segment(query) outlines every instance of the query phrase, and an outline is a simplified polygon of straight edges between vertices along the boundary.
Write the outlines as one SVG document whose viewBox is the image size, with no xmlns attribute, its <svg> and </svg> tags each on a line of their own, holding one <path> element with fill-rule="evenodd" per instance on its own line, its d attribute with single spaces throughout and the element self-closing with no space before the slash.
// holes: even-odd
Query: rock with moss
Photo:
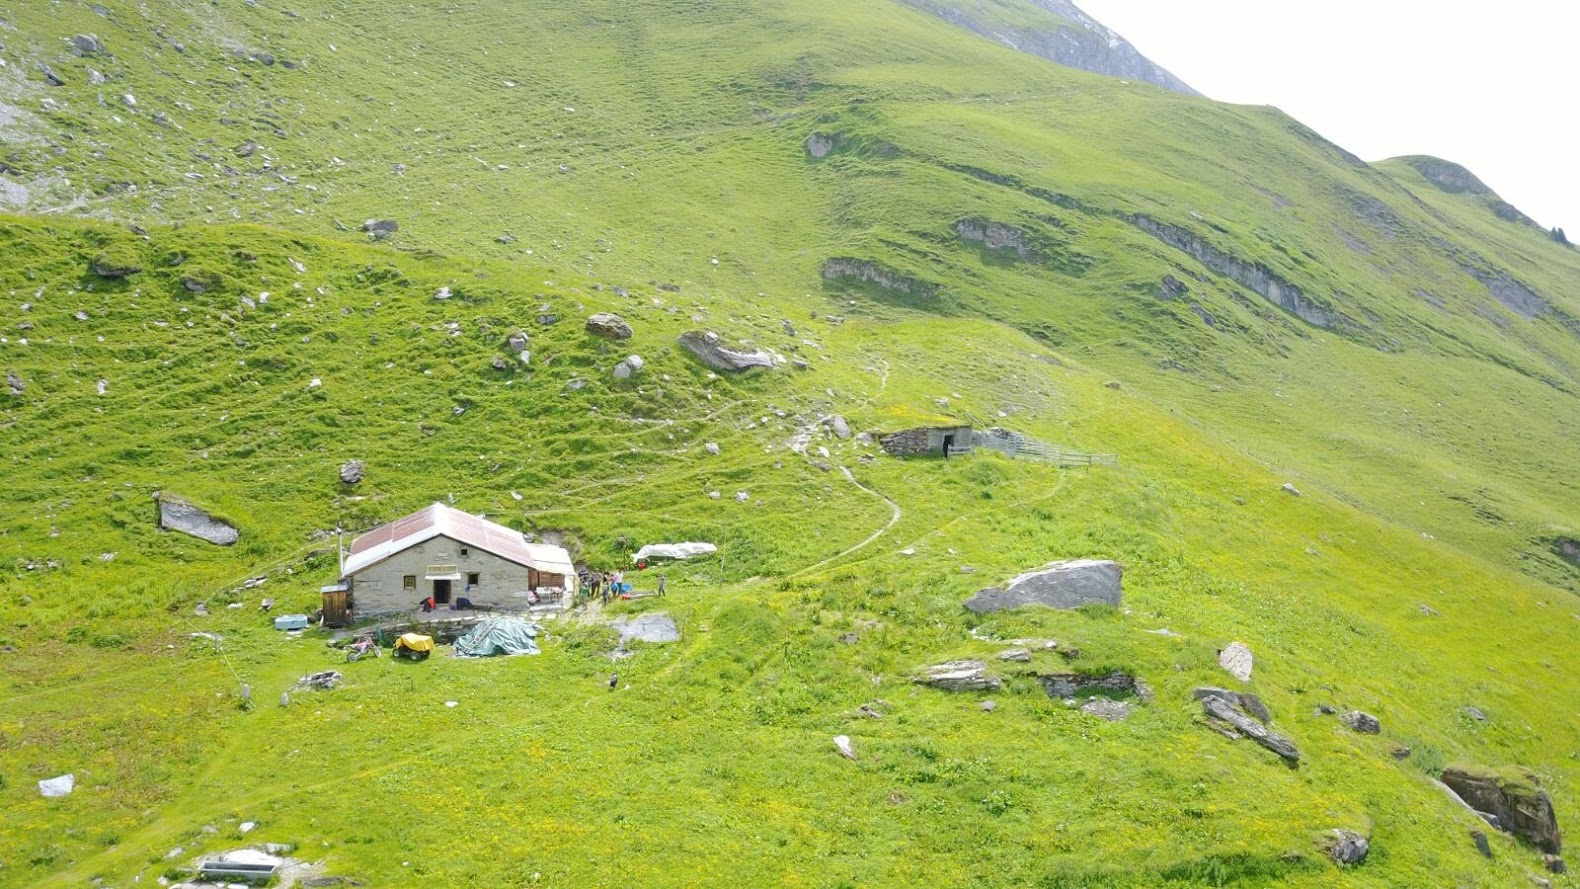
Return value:
<svg viewBox="0 0 1580 889">
<path fill-rule="evenodd" d="M 110 279 L 118 279 L 125 278 L 142 271 L 142 267 L 134 255 L 124 251 L 106 250 L 95 257 L 91 265 L 92 271 L 98 276 Z"/>
<path fill-rule="evenodd" d="M 1550 796 L 1541 788 L 1539 779 L 1531 770 L 1518 766 L 1491 768 L 1472 764 L 1458 763 L 1445 767 L 1440 779 L 1468 805 L 1488 819 L 1495 827 L 1513 834 L 1549 854 L 1561 854 L 1562 838 Z"/>
</svg>

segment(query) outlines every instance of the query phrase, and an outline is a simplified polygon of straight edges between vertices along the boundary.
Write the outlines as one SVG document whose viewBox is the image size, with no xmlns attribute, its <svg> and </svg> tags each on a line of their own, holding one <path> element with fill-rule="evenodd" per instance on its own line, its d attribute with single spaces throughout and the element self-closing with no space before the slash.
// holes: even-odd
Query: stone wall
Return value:
<svg viewBox="0 0 1580 889">
<path fill-rule="evenodd" d="M 970 426 L 957 427 L 925 427 L 901 431 L 880 436 L 879 443 L 883 450 L 890 455 L 903 457 L 908 456 L 942 455 L 945 436 L 955 435 L 954 446 L 959 447 L 969 446 L 972 442 L 972 431 Z"/>
<path fill-rule="evenodd" d="M 468 547 L 448 538 L 438 537 L 413 547 L 351 576 L 351 592 L 357 617 L 415 611 L 420 600 L 433 594 L 433 582 L 424 578 L 430 565 L 456 565 L 462 580 L 452 582 L 451 601 L 464 596 L 476 604 L 490 604 L 506 610 L 525 610 L 529 605 L 530 570 L 473 547 Z M 415 594 L 403 588 L 404 576 L 415 576 L 417 586 Z M 466 590 L 465 577 L 471 573 L 479 574 L 479 584 L 470 590 Z"/>
</svg>

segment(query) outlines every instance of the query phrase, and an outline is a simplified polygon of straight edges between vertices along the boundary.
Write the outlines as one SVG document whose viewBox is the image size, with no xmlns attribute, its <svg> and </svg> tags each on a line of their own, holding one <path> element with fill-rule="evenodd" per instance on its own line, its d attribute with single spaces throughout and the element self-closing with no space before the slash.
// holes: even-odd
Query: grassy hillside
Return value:
<svg viewBox="0 0 1580 889">
<path fill-rule="evenodd" d="M 123 884 L 239 842 L 238 823 L 369 884 L 474 884 L 1519 885 L 1540 857 L 1500 835 L 1489 862 L 1466 839 L 1478 822 L 1429 783 L 1449 760 L 1536 768 L 1566 825 L 1580 819 L 1572 660 L 1580 634 L 1580 572 L 1554 546 L 1579 536 L 1580 255 L 1397 162 L 1370 168 L 1273 109 L 1231 107 L 1055 67 L 894 3 L 364 3 L 27 5 L 0 13 L 0 195 L 24 216 L 0 217 L 0 362 L 25 388 L 0 397 L 0 435 L 13 493 L 0 506 L 0 786 L 0 885 Z M 671 573 L 681 644 L 641 649 L 609 691 L 611 632 L 597 622 L 558 624 L 539 659 L 351 665 L 346 689 L 274 702 L 300 676 L 338 661 L 315 634 L 284 641 L 253 610 L 262 594 L 309 611 L 334 570 L 333 537 L 450 498 L 527 531 L 562 533 L 584 558 L 608 565 L 626 543 L 713 539 L 725 556 Z M 1006 426 L 1075 449 L 1119 453 L 1120 466 L 1081 472 L 995 458 L 898 462 L 822 426 L 834 414 L 869 432 L 949 418 Z M 959 604 L 977 589 L 1059 557 L 1116 558 L 1127 566 L 1124 609 L 974 617 Z M 1257 652 L 1254 689 L 1306 755 L 1299 771 L 1203 728 L 1192 687 L 1226 682 L 1214 652 L 1237 639 Z M 1130 670 L 1157 690 L 1129 721 L 1109 724 L 1047 697 L 1031 672 Z M 713 375 L 674 342 L 697 328 L 806 362 L 743 376 Z M 189 496 L 242 529 L 228 550 L 156 531 L 153 494 Z M 1007 682 L 998 694 L 950 696 L 907 681 L 921 665 L 984 656 Z M 1316 851 L 1319 834 L 1342 826 L 1372 836 L 1367 862 L 1339 871 Z M 618 311 L 637 335 L 613 345 L 581 329 L 593 311 Z M 1013 638 L 1059 639 L 1028 667 L 994 660 Z M 1380 738 L 1344 730 L 1319 704 L 1379 715 Z M 67 800 L 39 799 L 34 782 L 72 770 L 80 785 Z M 350 457 L 368 461 L 367 481 L 343 487 L 335 471 Z M 359 231 L 368 217 L 400 221 L 385 243 Z M 629 353 L 647 362 L 629 382 L 610 372 Z M 526 364 L 504 345 L 518 329 L 530 337 Z M 893 708 L 882 720 L 851 715 L 880 698 Z M 856 739 L 855 763 L 833 752 L 835 734 Z M 104 45 L 78 56 L 66 40 L 81 33 Z"/>
</svg>

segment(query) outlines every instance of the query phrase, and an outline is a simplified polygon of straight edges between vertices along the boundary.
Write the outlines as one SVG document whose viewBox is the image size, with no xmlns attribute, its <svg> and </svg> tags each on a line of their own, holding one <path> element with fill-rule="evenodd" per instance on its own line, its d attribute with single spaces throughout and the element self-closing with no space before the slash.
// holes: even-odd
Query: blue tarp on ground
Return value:
<svg viewBox="0 0 1580 889">
<path fill-rule="evenodd" d="M 535 624 L 516 617 L 495 617 L 481 622 L 455 641 L 453 649 L 457 657 L 486 657 L 541 653 L 536 640 L 540 628 Z"/>
</svg>

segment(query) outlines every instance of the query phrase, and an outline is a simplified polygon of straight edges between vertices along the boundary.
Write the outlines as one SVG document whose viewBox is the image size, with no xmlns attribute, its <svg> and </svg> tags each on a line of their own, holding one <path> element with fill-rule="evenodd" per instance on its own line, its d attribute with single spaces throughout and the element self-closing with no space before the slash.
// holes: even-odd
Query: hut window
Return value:
<svg viewBox="0 0 1580 889">
<path fill-rule="evenodd" d="M 469 555 L 469 548 L 460 548 L 460 556 L 465 557 Z"/>
<path fill-rule="evenodd" d="M 417 579 L 415 575 L 405 575 L 403 578 L 403 589 L 411 592 L 415 592 L 417 585 Z"/>
<path fill-rule="evenodd" d="M 480 582 L 480 574 L 475 572 L 467 573 L 467 585 L 470 587 L 477 587 Z"/>
</svg>

